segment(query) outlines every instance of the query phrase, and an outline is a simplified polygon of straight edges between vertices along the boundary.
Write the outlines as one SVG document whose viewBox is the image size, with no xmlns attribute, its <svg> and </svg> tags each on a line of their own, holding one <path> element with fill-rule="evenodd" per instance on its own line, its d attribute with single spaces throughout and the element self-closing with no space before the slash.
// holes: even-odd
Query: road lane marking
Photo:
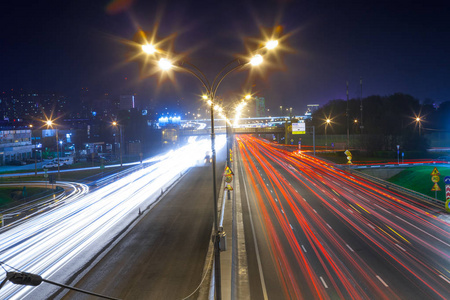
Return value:
<svg viewBox="0 0 450 300">
<path fill-rule="evenodd" d="M 351 252 L 355 252 L 354 251 L 347 243 L 346 245 L 348 249 L 350 249 Z"/>
<path fill-rule="evenodd" d="M 320 278 L 325 288 L 328 289 L 328 287 L 322 276 L 320 276 Z"/>
<path fill-rule="evenodd" d="M 314 208 L 313 210 L 317 215 L 317 212 Z"/>
<path fill-rule="evenodd" d="M 327 222 L 326 224 L 331 230 L 332 228 Z"/>
<path fill-rule="evenodd" d="M 290 223 L 289 225 L 293 231 L 293 227 Z"/>
<path fill-rule="evenodd" d="M 368 226 L 375 230 L 375 227 L 368 223 L 367 224 Z"/>
<path fill-rule="evenodd" d="M 281 212 L 284 214 L 283 208 L 282 210 L 281 208 Z"/>
<path fill-rule="evenodd" d="M 376 275 L 376 276 L 380 281 L 381 282 L 382 282 L 385 287 L 389 287 L 383 280 L 380 276 Z"/>
<path fill-rule="evenodd" d="M 406 250 L 399 245 L 397 244 L 395 244 L 397 247 L 406 252 Z"/>
<path fill-rule="evenodd" d="M 301 246 L 305 253 L 307 252 L 307 251 L 304 246 L 303 244 L 302 246 Z"/>
<path fill-rule="evenodd" d="M 428 235 L 431 237 L 432 237 L 444 244 L 450 247 L 450 244 L 447 243 L 434 236 L 420 228 L 409 222 L 397 216 L 396 217 L 398 218 L 411 226 L 413 226 L 415 228 Z"/>
<path fill-rule="evenodd" d="M 439 277 L 440 277 L 448 283 L 450 284 L 450 281 L 442 275 L 439 275 Z"/>
<path fill-rule="evenodd" d="M 243 180 L 247 203 L 249 211 L 250 222 L 252 230 L 255 249 L 258 266 L 260 277 L 261 284 L 263 296 L 264 300 L 268 300 L 267 291 L 266 287 L 263 273 L 262 269 L 262 265 L 257 242 L 256 237 L 251 210 L 251 206 L 250 206 L 247 188 L 245 180 Z M 242 178 L 245 178 L 244 175 L 242 168 L 240 168 L 241 174 L 242 174 Z"/>
</svg>

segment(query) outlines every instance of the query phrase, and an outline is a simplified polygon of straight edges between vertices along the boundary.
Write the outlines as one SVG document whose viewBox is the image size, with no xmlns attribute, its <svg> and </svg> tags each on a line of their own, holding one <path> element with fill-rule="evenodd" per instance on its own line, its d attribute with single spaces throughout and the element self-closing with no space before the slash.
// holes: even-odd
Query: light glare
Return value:
<svg viewBox="0 0 450 300">
<path fill-rule="evenodd" d="M 152 54 L 156 52 L 156 48 L 153 45 L 149 44 L 144 44 L 146 45 L 142 45 L 142 49 L 145 53 L 150 54 Z"/>
<path fill-rule="evenodd" d="M 251 65 L 255 66 L 260 65 L 263 61 L 263 57 L 259 54 L 257 54 L 251 58 L 250 63 Z"/>
<path fill-rule="evenodd" d="M 271 50 L 277 47 L 278 45 L 278 40 L 271 40 L 266 43 L 266 48 L 270 50 Z"/>
<path fill-rule="evenodd" d="M 165 71 L 171 69 L 172 65 L 172 64 L 169 60 L 165 58 L 161 58 L 158 63 L 159 67 L 163 70 Z"/>
</svg>

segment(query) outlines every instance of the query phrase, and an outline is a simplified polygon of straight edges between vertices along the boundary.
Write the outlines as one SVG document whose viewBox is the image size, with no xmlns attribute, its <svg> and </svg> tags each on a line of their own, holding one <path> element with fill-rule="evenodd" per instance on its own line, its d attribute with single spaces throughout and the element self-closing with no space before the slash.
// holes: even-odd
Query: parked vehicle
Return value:
<svg viewBox="0 0 450 300">
<path fill-rule="evenodd" d="M 47 163 L 42 166 L 43 169 L 57 168 L 58 166 L 58 163 L 55 161 L 51 161 Z M 59 166 L 61 167 L 62 165 L 61 163 Z"/>
<path fill-rule="evenodd" d="M 74 163 L 74 157 L 62 157 L 60 158 L 59 159 L 59 166 L 61 167 L 70 165 Z M 43 168 L 54 168 L 58 167 L 58 159 L 55 159 L 43 165 Z"/>
</svg>

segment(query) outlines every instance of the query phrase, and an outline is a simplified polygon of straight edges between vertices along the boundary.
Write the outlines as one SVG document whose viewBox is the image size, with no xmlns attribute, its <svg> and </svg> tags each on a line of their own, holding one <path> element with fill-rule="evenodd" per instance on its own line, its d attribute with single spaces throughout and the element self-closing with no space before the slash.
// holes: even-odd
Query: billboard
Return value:
<svg viewBox="0 0 450 300">
<path fill-rule="evenodd" d="M 304 134 L 306 133 L 305 128 L 305 123 L 301 122 L 303 123 L 292 123 L 292 134 Z"/>
</svg>

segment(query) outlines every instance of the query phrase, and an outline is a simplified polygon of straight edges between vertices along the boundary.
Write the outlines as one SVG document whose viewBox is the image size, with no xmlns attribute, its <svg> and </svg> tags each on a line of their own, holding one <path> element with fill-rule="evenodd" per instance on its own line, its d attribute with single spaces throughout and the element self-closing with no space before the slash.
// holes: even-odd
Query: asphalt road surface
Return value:
<svg viewBox="0 0 450 300">
<path fill-rule="evenodd" d="M 251 299 L 450 299 L 450 225 L 437 218 L 441 211 L 372 183 L 308 156 L 294 152 L 285 151 L 271 143 L 248 136 L 239 136 L 238 141 L 238 152 L 240 183 L 244 215 L 245 234 L 249 268 Z"/>
</svg>

